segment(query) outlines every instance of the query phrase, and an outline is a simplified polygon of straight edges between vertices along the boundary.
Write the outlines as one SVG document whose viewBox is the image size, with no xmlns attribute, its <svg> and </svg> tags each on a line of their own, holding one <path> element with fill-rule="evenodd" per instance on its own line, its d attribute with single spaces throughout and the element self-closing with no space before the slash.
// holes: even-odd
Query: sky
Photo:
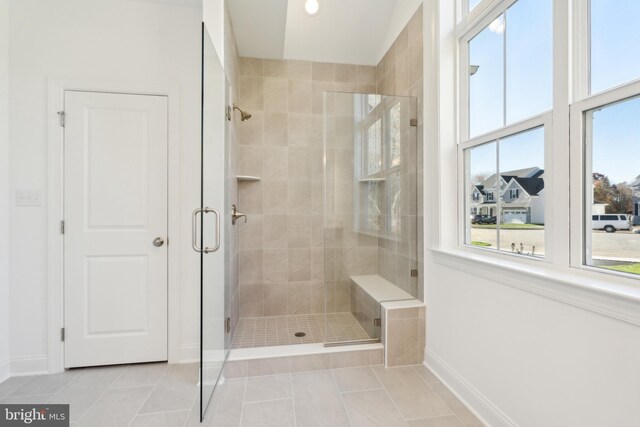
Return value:
<svg viewBox="0 0 640 427">
<path fill-rule="evenodd" d="M 477 73 L 470 78 L 470 137 L 476 136 L 549 110 L 552 102 L 552 0 L 519 0 L 499 18 L 469 42 L 470 65 L 480 65 Z M 591 0 L 591 92 L 596 93 L 640 77 L 640 0 L 616 0 L 613 8 L 611 0 Z M 605 108 L 593 113 L 593 161 L 594 171 L 608 175 L 613 183 L 634 180 L 640 173 L 640 165 L 635 156 L 635 147 L 640 141 L 640 98 Z M 500 172 L 532 166 L 544 168 L 543 145 L 543 132 L 539 130 L 502 141 L 500 149 Z M 471 154 L 471 176 L 495 170 L 495 144 L 491 147 L 475 148 Z M 470 7 L 475 6 L 480 0 L 469 0 Z"/>
</svg>

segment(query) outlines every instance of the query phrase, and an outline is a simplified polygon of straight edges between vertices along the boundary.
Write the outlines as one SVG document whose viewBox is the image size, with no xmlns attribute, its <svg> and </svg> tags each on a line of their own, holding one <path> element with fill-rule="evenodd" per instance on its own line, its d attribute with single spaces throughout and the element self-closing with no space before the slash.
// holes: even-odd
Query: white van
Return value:
<svg viewBox="0 0 640 427">
<path fill-rule="evenodd" d="M 603 215 L 592 215 L 592 230 L 604 230 L 609 233 L 615 232 L 617 230 L 630 230 L 630 224 L 628 216 L 624 214 L 605 214 Z"/>
</svg>

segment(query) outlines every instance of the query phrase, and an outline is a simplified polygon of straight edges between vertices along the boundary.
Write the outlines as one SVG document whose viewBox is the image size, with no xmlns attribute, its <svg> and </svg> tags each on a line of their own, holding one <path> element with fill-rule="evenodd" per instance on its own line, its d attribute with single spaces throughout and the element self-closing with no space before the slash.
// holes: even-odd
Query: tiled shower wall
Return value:
<svg viewBox="0 0 640 427">
<path fill-rule="evenodd" d="M 423 15 L 421 5 L 406 26 L 381 60 L 377 66 L 377 93 L 384 95 L 409 96 L 417 98 L 417 113 L 418 125 L 416 129 L 417 144 L 416 148 L 417 168 L 417 177 L 407 180 L 408 186 L 416 183 L 417 187 L 409 190 L 417 193 L 417 209 L 412 211 L 416 213 L 416 218 L 403 218 L 403 222 L 408 223 L 410 232 L 408 238 L 417 240 L 410 240 L 410 253 L 402 252 L 401 245 L 380 237 L 378 245 L 379 269 L 378 274 L 424 301 L 423 286 L 424 263 L 423 248 Z M 418 268 L 418 277 L 410 277 L 410 270 Z"/>
<path fill-rule="evenodd" d="M 240 317 L 312 313 L 325 312 L 325 240 L 323 148 L 324 106 L 324 91 L 376 93 L 376 67 L 309 62 L 240 58 L 239 106 L 253 114 L 250 120 L 238 124 L 238 174 L 261 177 L 261 181 L 239 182 L 239 209 L 248 215 L 248 221 L 240 227 L 239 277 L 240 289 Z M 346 271 L 336 275 L 331 273 L 327 288 L 326 311 L 350 311 L 350 296 L 348 276 Z M 371 274 L 377 272 L 377 242 L 368 240 L 360 250 L 361 256 L 352 255 L 358 271 Z M 352 135 L 353 113 L 353 109 L 344 112 L 343 120 L 335 119 L 335 128 Z M 339 153 L 341 162 L 353 164 L 353 148 L 351 143 Z M 351 231 L 347 224 L 329 227 L 338 237 Z M 336 268 L 332 257 L 327 269 L 333 272 Z M 343 200 L 353 199 L 345 190 Z M 352 217 L 350 208 L 345 206 L 345 213 Z M 347 178 L 352 184 L 353 174 Z"/>
<path fill-rule="evenodd" d="M 249 216 L 246 224 L 240 224 L 239 248 L 239 315 L 245 317 L 315 313 L 330 312 L 350 311 L 350 274 L 379 274 L 423 300 L 422 201 L 423 66 L 422 59 L 422 8 L 421 6 L 376 67 L 297 61 L 239 58 L 239 106 L 252 114 L 250 121 L 237 122 L 237 174 L 260 177 L 260 181 L 238 183 L 238 207 Z M 414 97 L 418 99 L 416 136 L 418 161 L 416 178 L 417 208 L 415 217 L 408 220 L 411 253 L 404 252 L 393 242 L 353 232 L 353 108 L 349 109 L 349 96 L 336 95 L 328 97 L 328 140 L 336 144 L 327 151 L 327 177 L 330 181 L 325 195 L 323 163 L 324 91 L 371 93 Z M 418 268 L 418 277 L 410 277 L 411 268 Z"/>
</svg>

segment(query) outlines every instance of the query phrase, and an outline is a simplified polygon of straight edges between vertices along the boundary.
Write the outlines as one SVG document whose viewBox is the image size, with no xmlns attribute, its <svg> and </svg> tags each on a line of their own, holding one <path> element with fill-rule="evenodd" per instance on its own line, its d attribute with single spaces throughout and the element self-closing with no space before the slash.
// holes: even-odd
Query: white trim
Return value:
<svg viewBox="0 0 640 427">
<path fill-rule="evenodd" d="M 24 356 L 13 358 L 11 359 L 10 364 L 11 377 L 45 374 L 50 373 L 48 366 L 48 359 L 47 354 L 42 354 L 40 355 Z"/>
<path fill-rule="evenodd" d="M 137 94 L 142 95 L 159 95 L 168 97 L 168 243 L 168 322 L 168 363 L 175 363 L 182 359 L 180 347 L 180 237 L 180 90 L 179 86 L 144 82 L 130 83 L 84 80 L 48 79 L 48 115 L 49 121 L 48 144 L 48 163 L 49 167 L 48 180 L 48 287 L 48 362 L 46 370 L 50 373 L 61 372 L 64 368 L 64 347 L 60 339 L 60 330 L 64 325 L 63 288 L 64 284 L 63 271 L 63 236 L 59 231 L 59 223 L 63 216 L 63 149 L 64 135 L 56 112 L 64 110 L 64 91 L 71 90 Z"/>
<path fill-rule="evenodd" d="M 0 366 L 0 383 L 1 383 L 8 379 L 11 375 L 10 365 L 10 361 L 8 360 L 1 365 Z"/>
<path fill-rule="evenodd" d="M 621 278 L 614 275 L 601 276 L 572 267 L 551 265 L 547 263 L 535 265 L 535 259 L 513 257 L 512 261 L 503 255 L 492 257 L 486 252 L 469 249 L 465 251 L 431 251 L 435 262 L 441 265 L 498 283 L 590 311 L 635 325 L 640 326 L 640 288 L 633 285 L 634 279 Z"/>
<path fill-rule="evenodd" d="M 585 114 L 592 110 L 618 103 L 640 95 L 640 81 L 633 81 L 574 103 L 570 107 L 570 136 L 571 170 L 570 183 L 571 187 L 570 200 L 571 205 L 570 212 L 572 220 L 570 225 L 571 229 L 571 249 L 570 265 L 577 268 L 597 274 L 607 274 L 625 277 L 629 280 L 638 280 L 627 273 L 621 273 L 600 269 L 585 265 L 591 251 L 591 233 L 587 232 L 587 215 L 591 216 L 592 194 L 591 189 L 588 183 L 593 171 L 592 164 L 591 129 L 588 125 L 590 121 L 585 119 Z"/>
<path fill-rule="evenodd" d="M 509 427 L 517 427 L 517 423 L 512 420 L 485 396 L 480 391 L 475 388 L 461 375 L 456 371 L 441 358 L 429 349 L 425 348 L 425 365 L 484 425 L 496 427 L 500 426 Z"/>
<path fill-rule="evenodd" d="M 192 344 L 184 344 L 180 346 L 180 352 L 178 360 L 173 361 L 176 363 L 184 364 L 185 363 L 189 363 L 200 362 L 200 343 L 194 343 Z"/>
</svg>

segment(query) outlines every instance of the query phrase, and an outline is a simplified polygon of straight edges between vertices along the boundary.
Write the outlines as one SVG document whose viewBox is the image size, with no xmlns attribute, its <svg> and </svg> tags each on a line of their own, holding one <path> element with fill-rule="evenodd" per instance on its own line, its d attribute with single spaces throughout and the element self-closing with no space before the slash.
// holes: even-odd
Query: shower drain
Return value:
<svg viewBox="0 0 640 427">
<path fill-rule="evenodd" d="M 306 333 L 304 332 L 297 332 L 293 335 L 296 337 L 300 337 L 298 338 L 306 336 Z"/>
</svg>

